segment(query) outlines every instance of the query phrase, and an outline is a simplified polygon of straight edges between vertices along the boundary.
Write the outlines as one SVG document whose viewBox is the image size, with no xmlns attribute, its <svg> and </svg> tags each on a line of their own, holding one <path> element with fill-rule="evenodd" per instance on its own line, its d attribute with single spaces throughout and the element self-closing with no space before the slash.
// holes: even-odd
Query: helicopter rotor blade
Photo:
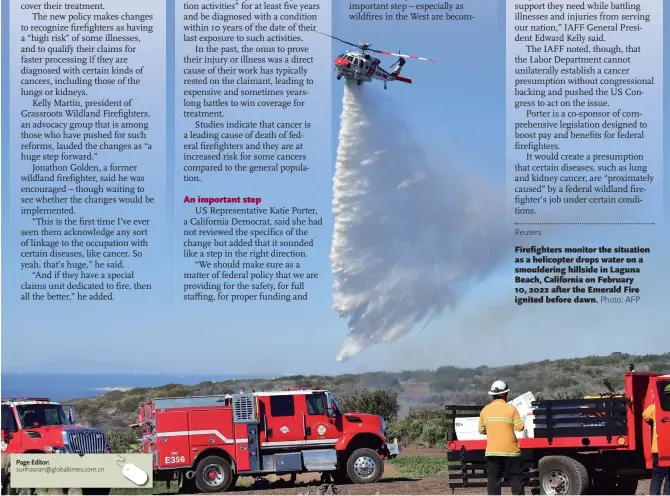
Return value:
<svg viewBox="0 0 670 496">
<path fill-rule="evenodd" d="M 389 56 L 395 56 L 409 59 L 429 61 L 429 62 L 436 63 L 436 61 L 432 59 L 421 57 L 411 55 L 396 53 L 385 51 L 378 50 L 374 49 L 370 49 L 370 51 L 381 54 Z"/>
<path fill-rule="evenodd" d="M 369 51 L 380 54 L 390 56 L 395 56 L 409 59 L 429 61 L 429 62 L 436 63 L 436 61 L 432 59 L 410 55 L 403 54 L 379 50 L 371 48 L 366 44 L 360 43 L 353 43 L 320 31 L 316 31 L 317 33 L 328 37 L 364 51 Z"/>
<path fill-rule="evenodd" d="M 359 44 L 357 44 L 344 40 L 328 34 L 322 32 L 316 31 L 318 33 L 336 40 L 348 45 L 358 48 L 359 48 Z"/>
</svg>

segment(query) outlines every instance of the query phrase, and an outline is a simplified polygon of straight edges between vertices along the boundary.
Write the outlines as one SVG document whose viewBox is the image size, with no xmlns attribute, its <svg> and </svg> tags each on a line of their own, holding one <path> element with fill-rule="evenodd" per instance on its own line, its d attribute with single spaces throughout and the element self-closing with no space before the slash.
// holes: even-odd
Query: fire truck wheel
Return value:
<svg viewBox="0 0 670 496">
<path fill-rule="evenodd" d="M 578 461 L 567 456 L 544 456 L 539 463 L 540 494 L 547 495 L 580 495 L 585 494 L 589 484 L 589 475 L 587 469 Z"/>
<path fill-rule="evenodd" d="M 231 485 L 233 481 L 233 476 L 231 466 L 225 459 L 218 456 L 207 456 L 198 463 L 196 469 L 195 481 L 198 489 L 203 492 L 208 493 L 222 492 L 227 490 Z"/>
<path fill-rule="evenodd" d="M 366 448 L 362 448 L 354 451 L 348 459 L 346 467 L 347 474 L 353 483 L 360 484 L 376 483 L 382 477 L 384 470 L 383 462 L 379 454 L 374 450 Z"/>
<path fill-rule="evenodd" d="M 80 493 L 84 496 L 85 495 L 110 495 L 111 493 L 111 489 L 89 488 L 82 488 Z"/>
</svg>

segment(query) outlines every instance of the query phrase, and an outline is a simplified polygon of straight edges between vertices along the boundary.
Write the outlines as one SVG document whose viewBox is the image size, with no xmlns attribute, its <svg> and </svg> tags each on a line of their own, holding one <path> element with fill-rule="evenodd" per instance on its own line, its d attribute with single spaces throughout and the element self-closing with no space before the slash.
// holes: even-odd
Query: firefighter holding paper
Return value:
<svg viewBox="0 0 670 496">
<path fill-rule="evenodd" d="M 481 412 L 479 422 L 479 433 L 487 435 L 486 457 L 488 478 L 487 491 L 489 495 L 501 495 L 501 484 L 504 476 L 510 480 L 512 495 L 519 495 L 524 494 L 523 460 L 515 432 L 524 430 L 524 423 L 516 407 L 508 403 L 508 394 L 510 390 L 505 382 L 497 380 L 492 385 L 488 394 L 494 398 Z"/>
</svg>

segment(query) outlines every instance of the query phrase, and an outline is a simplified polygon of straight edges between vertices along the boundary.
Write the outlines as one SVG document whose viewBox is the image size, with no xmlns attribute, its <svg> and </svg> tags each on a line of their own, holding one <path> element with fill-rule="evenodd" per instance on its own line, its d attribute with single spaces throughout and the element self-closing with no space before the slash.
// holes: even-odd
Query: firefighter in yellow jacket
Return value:
<svg viewBox="0 0 670 496">
<path fill-rule="evenodd" d="M 524 423 L 516 407 L 507 402 L 509 388 L 505 382 L 498 380 L 493 383 L 488 394 L 494 398 L 481 412 L 479 422 L 479 433 L 487 435 L 486 457 L 488 478 L 487 491 L 489 495 L 500 495 L 503 476 L 507 477 L 511 484 L 511 494 L 516 495 L 524 494 L 523 460 L 515 432 L 524 430 Z"/>
<path fill-rule="evenodd" d="M 665 486 L 663 489 L 663 495 L 670 495 L 670 467 L 659 467 L 658 442 L 658 436 L 656 422 L 656 413 L 655 404 L 653 403 L 643 411 L 643 419 L 648 423 L 653 424 L 651 448 L 653 464 L 650 488 L 650 495 L 660 495 L 663 484 L 665 480 Z M 667 384 L 662 392 L 662 398 L 667 397 L 670 405 L 670 384 Z"/>
</svg>

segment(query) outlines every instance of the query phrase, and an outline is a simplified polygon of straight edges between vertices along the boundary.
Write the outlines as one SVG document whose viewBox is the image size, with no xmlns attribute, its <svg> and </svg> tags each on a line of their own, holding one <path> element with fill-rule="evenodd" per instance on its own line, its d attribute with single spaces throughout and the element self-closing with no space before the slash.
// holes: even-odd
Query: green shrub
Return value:
<svg viewBox="0 0 670 496">
<path fill-rule="evenodd" d="M 419 440 L 421 445 L 428 447 L 437 447 L 445 445 L 447 433 L 447 424 L 436 419 L 424 423 L 421 435 Z"/>
<path fill-rule="evenodd" d="M 382 416 L 387 422 L 392 422 L 397 418 L 400 407 L 398 400 L 398 392 L 390 389 L 373 390 L 363 389 L 352 394 L 343 396 L 338 399 L 342 407 L 346 413 L 364 413 Z"/>
<path fill-rule="evenodd" d="M 107 440 L 111 447 L 114 453 L 135 453 L 140 452 L 140 445 L 138 439 L 140 436 L 139 432 L 135 430 L 126 430 L 124 431 L 114 431 L 106 433 Z"/>
<path fill-rule="evenodd" d="M 403 445 L 420 444 L 426 447 L 443 447 L 446 440 L 446 434 L 448 426 L 448 418 L 445 411 L 433 409 L 411 409 L 406 417 L 401 420 L 397 420 L 389 425 L 388 434 L 391 439 L 397 438 Z"/>
</svg>

